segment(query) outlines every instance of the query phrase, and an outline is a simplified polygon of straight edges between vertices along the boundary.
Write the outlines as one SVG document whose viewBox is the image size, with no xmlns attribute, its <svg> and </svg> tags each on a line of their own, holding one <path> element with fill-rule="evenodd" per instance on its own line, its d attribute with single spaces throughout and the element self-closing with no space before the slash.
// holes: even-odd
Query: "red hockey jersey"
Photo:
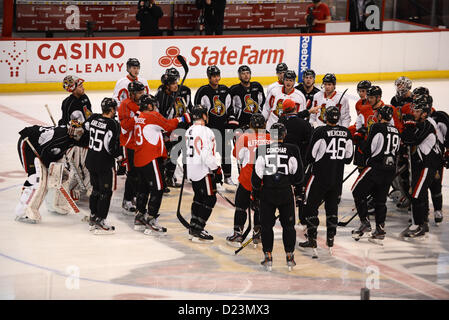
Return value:
<svg viewBox="0 0 449 320">
<path fill-rule="evenodd" d="M 121 128 L 120 141 L 120 146 L 126 146 L 127 148 L 134 149 L 134 146 L 132 142 L 132 136 L 134 128 L 135 122 L 135 118 L 136 114 L 139 109 L 139 107 L 134 101 L 129 98 L 127 98 L 121 102 L 118 110 L 118 114 Z"/>
</svg>

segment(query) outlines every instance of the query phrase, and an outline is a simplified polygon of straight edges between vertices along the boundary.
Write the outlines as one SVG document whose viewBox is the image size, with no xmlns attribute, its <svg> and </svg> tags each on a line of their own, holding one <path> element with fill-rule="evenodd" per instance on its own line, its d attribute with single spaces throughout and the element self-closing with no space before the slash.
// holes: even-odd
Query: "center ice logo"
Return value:
<svg viewBox="0 0 449 320">
<path fill-rule="evenodd" d="M 182 67 L 181 63 L 178 61 L 177 57 L 180 53 L 180 49 L 176 46 L 172 46 L 166 49 L 166 55 L 161 57 L 158 62 L 161 67 L 167 68 L 173 65 L 177 67 Z"/>
<path fill-rule="evenodd" d="M 2 57 L 0 60 L 0 63 L 5 63 L 8 65 L 9 69 L 9 74 L 10 78 L 19 77 L 19 72 L 21 65 L 25 62 L 25 58 L 24 54 L 26 53 L 26 49 L 22 52 L 18 52 L 18 50 L 16 47 L 16 42 L 14 42 L 13 45 L 12 51 L 2 50 Z M 2 58 L 4 57 L 6 54 L 6 58 Z M 23 58 L 20 57 L 23 55 Z"/>
</svg>

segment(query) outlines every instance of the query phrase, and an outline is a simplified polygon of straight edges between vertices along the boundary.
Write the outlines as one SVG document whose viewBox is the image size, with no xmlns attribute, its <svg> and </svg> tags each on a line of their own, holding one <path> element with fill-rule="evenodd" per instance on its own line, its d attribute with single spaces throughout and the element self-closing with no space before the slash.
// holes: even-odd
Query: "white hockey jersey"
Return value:
<svg viewBox="0 0 449 320">
<path fill-rule="evenodd" d="M 284 86 L 273 89 L 267 97 L 263 108 L 262 113 L 266 120 L 266 129 L 269 130 L 273 124 L 278 121 L 279 117 L 282 113 L 282 106 L 284 100 L 289 99 L 295 101 L 297 108 L 296 112 L 298 112 L 306 109 L 306 99 L 302 92 L 296 89 L 295 89 L 289 94 L 284 93 Z"/>
<path fill-rule="evenodd" d="M 185 136 L 186 140 L 186 154 L 187 174 L 187 178 L 193 181 L 198 181 L 204 178 L 205 176 L 218 168 L 217 160 L 215 156 L 216 147 L 215 136 L 212 130 L 204 125 L 194 124 L 187 131 Z"/>
<path fill-rule="evenodd" d="M 335 91 L 328 97 L 325 97 L 325 93 L 323 90 L 314 94 L 313 106 L 321 106 L 320 110 L 318 113 L 310 115 L 310 121 L 311 125 L 315 127 L 322 126 L 326 124 L 325 119 L 325 112 L 327 107 L 332 106 L 337 106 L 340 111 L 340 121 L 336 124 L 346 127 L 346 128 L 350 126 L 351 119 L 349 103 L 346 95 L 341 99 L 340 103 L 338 103 L 342 94 L 342 93 Z"/>
<path fill-rule="evenodd" d="M 129 98 L 128 86 L 130 82 L 135 81 L 128 75 L 124 77 L 117 81 L 117 82 L 114 89 L 113 97 L 117 102 L 118 107 L 122 101 L 127 98 Z M 146 93 L 148 94 L 149 92 L 149 88 L 147 80 L 139 76 L 136 80 L 144 84 Z"/>
<path fill-rule="evenodd" d="M 283 87 L 283 83 L 282 83 L 278 81 L 275 82 L 269 85 L 267 89 L 267 93 L 266 96 L 268 96 L 274 88 L 278 88 Z M 295 88 L 298 84 L 299 83 L 295 82 L 294 86 Z"/>
</svg>

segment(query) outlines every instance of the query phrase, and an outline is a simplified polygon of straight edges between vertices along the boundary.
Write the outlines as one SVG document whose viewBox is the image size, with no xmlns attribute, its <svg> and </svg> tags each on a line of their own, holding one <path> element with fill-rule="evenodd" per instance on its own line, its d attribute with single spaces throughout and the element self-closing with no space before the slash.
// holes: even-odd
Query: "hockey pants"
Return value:
<svg viewBox="0 0 449 320">
<path fill-rule="evenodd" d="M 211 214 L 217 200 L 216 195 L 216 184 L 211 175 L 206 175 L 204 178 L 198 181 L 192 181 L 192 186 L 194 193 L 193 201 L 191 207 L 191 213 L 190 228 L 197 230 L 203 230 Z"/>
<path fill-rule="evenodd" d="M 115 188 L 115 168 L 108 168 L 110 169 L 93 170 L 89 168 L 90 180 L 92 187 L 92 192 L 89 198 L 89 207 L 92 215 L 102 219 L 106 219 L 107 217 L 114 188 Z"/>
<path fill-rule="evenodd" d="M 436 170 L 432 168 L 414 168 L 412 165 L 412 182 L 411 186 L 412 190 L 412 211 L 414 224 L 421 225 L 428 221 L 429 207 L 428 190 L 434 181 L 435 177 Z"/>
<path fill-rule="evenodd" d="M 247 218 L 247 210 L 250 205 L 250 201 L 251 192 L 247 190 L 239 183 L 236 193 L 235 198 L 235 204 L 234 225 L 234 229 L 243 228 L 246 222 Z M 254 212 L 254 225 L 260 225 L 260 221 L 259 210 Z"/>
<path fill-rule="evenodd" d="M 159 211 L 162 200 L 164 187 L 165 187 L 161 169 L 163 158 L 156 158 L 146 165 L 142 167 L 136 167 L 139 177 L 139 185 L 136 204 L 137 210 L 141 213 L 148 212 L 149 215 L 155 218 L 159 216 Z M 148 210 L 145 208 L 148 207 Z"/>
</svg>

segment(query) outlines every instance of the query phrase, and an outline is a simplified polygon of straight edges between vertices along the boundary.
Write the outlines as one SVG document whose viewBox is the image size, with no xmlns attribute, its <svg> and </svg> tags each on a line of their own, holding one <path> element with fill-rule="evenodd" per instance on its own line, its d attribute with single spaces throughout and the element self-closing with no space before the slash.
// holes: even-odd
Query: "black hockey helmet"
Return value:
<svg viewBox="0 0 449 320">
<path fill-rule="evenodd" d="M 275 122 L 271 127 L 269 131 L 270 131 L 270 136 L 273 138 L 277 137 L 277 139 L 282 140 L 284 139 L 287 133 L 287 130 L 284 124 L 280 122 Z"/>
<path fill-rule="evenodd" d="M 208 113 L 207 109 L 205 106 L 201 105 L 195 105 L 192 109 L 191 113 L 192 119 L 192 120 L 196 120 L 203 119 L 203 115 L 207 115 Z"/>
<path fill-rule="evenodd" d="M 250 121 L 250 127 L 256 129 L 260 129 L 265 128 L 265 120 L 264 116 L 260 113 L 255 113 L 251 116 Z"/>
<path fill-rule="evenodd" d="M 368 89 L 367 90 L 367 96 L 377 96 L 381 97 L 382 95 L 382 89 L 378 86 L 372 86 Z"/>
<path fill-rule="evenodd" d="M 326 108 L 326 109 L 325 115 L 326 121 L 332 124 L 336 124 L 339 121 L 340 117 L 340 110 L 335 106 L 330 106 Z"/>
<path fill-rule="evenodd" d="M 297 76 L 294 70 L 287 70 L 284 75 L 284 81 L 285 79 L 289 79 L 295 81 L 296 81 L 296 76 Z"/>
<path fill-rule="evenodd" d="M 372 85 L 370 81 L 368 80 L 364 80 L 360 81 L 357 85 L 357 90 L 363 89 L 368 90 Z"/>
<path fill-rule="evenodd" d="M 246 71 L 250 73 L 251 75 L 251 70 L 249 66 L 245 65 L 241 65 L 238 69 L 238 74 L 243 73 L 241 72 L 246 72 Z"/>
<path fill-rule="evenodd" d="M 315 71 L 311 69 L 305 69 L 303 72 L 302 76 L 303 80 L 306 76 L 312 76 L 315 80 L 316 75 Z"/>
<path fill-rule="evenodd" d="M 138 59 L 134 58 L 129 58 L 126 64 L 127 70 L 132 66 L 135 66 L 140 68 L 140 63 Z"/>
<path fill-rule="evenodd" d="M 136 80 L 131 82 L 128 85 L 128 91 L 129 93 L 133 93 L 145 90 L 145 88 L 144 84 L 139 81 Z"/>
<path fill-rule="evenodd" d="M 420 95 L 414 97 L 412 103 L 412 108 L 416 110 L 423 110 L 421 111 L 428 113 L 426 114 L 430 114 L 431 110 L 430 100 L 428 95 Z"/>
<path fill-rule="evenodd" d="M 148 105 L 152 105 L 154 108 L 154 109 L 158 108 L 158 101 L 153 95 L 149 94 L 143 94 L 140 98 L 138 103 L 140 108 L 140 111 L 143 111 L 148 110 Z"/>
<path fill-rule="evenodd" d="M 279 73 L 286 72 L 288 69 L 287 65 L 284 63 L 279 63 L 276 67 L 276 73 Z"/>
<path fill-rule="evenodd" d="M 221 73 L 220 69 L 215 65 L 210 65 L 212 66 L 208 66 L 207 70 L 207 74 L 208 78 L 210 78 L 214 75 L 220 75 Z"/>
<path fill-rule="evenodd" d="M 180 78 L 180 74 L 178 70 L 176 68 L 172 67 L 173 68 L 168 68 L 165 72 L 168 76 L 172 76 L 178 78 L 178 79 Z"/>
<path fill-rule="evenodd" d="M 179 78 L 172 74 L 164 74 L 161 76 L 161 80 L 162 84 L 167 86 L 178 81 Z"/>
<path fill-rule="evenodd" d="M 102 113 L 108 113 L 113 109 L 117 109 L 117 103 L 115 99 L 107 97 L 106 97 L 102 100 L 101 105 Z"/>
<path fill-rule="evenodd" d="M 335 74 L 331 73 L 327 73 L 323 78 L 322 83 L 333 83 L 335 86 L 336 82 L 336 78 Z"/>
<path fill-rule="evenodd" d="M 416 88 L 412 91 L 413 96 L 414 95 L 429 95 L 429 89 L 421 86 Z"/>
<path fill-rule="evenodd" d="M 393 109 L 391 106 L 387 105 L 384 105 L 378 109 L 377 112 L 381 115 L 383 120 L 390 121 L 393 115 Z"/>
</svg>

